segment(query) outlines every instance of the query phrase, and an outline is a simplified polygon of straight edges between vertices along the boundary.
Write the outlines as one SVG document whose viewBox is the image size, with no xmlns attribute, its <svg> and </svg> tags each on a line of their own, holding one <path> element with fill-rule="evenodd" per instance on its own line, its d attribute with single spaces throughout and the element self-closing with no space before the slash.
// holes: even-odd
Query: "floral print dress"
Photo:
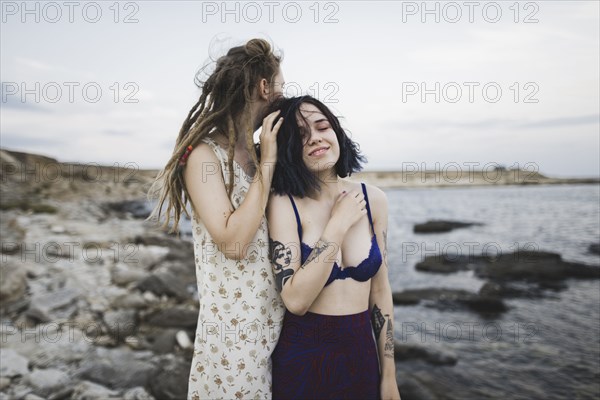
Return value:
<svg viewBox="0 0 600 400">
<path fill-rule="evenodd" d="M 246 259 L 240 260 L 227 259 L 218 249 L 203 223 L 194 213 L 192 220 L 196 272 L 199 298 L 199 316 L 194 345 L 194 353 L 189 377 L 188 400 L 211 399 L 271 399 L 271 354 L 279 338 L 285 307 L 277 291 L 268 252 L 268 234 L 266 220 L 264 216 L 253 240 L 248 246 Z M 251 179 L 234 160 L 234 184 L 230 199 L 235 209 L 240 206 L 248 190 Z M 229 182 L 226 151 L 209 138 L 201 139 L 210 146 L 219 160 L 225 184 Z M 206 168 L 205 172 L 218 171 L 218 168 Z"/>
</svg>

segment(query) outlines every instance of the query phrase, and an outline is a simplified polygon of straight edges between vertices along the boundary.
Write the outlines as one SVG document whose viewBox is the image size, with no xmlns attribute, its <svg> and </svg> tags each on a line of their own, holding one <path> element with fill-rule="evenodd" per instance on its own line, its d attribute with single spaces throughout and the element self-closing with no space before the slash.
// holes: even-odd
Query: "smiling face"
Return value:
<svg viewBox="0 0 600 400">
<path fill-rule="evenodd" d="M 299 113 L 302 115 L 297 115 L 297 121 L 301 129 L 303 137 L 303 152 L 302 156 L 304 163 L 309 170 L 316 173 L 333 169 L 335 169 L 335 165 L 339 158 L 340 150 L 336 134 L 327 118 L 315 105 L 308 103 L 302 103 L 299 108 Z"/>
</svg>

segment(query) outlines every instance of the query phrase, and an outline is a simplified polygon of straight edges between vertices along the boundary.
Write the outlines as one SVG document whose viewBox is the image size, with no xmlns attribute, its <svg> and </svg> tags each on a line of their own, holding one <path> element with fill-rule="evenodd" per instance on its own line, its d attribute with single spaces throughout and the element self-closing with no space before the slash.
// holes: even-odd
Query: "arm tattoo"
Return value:
<svg viewBox="0 0 600 400">
<path fill-rule="evenodd" d="M 305 267 L 303 266 L 311 262 L 315 259 L 319 257 L 319 255 L 325 251 L 329 245 L 329 243 L 324 241 L 320 238 L 315 245 L 314 249 L 312 251 L 303 265 L 301 265 L 301 269 Z"/>
<path fill-rule="evenodd" d="M 384 348 L 384 357 L 394 359 L 394 343 L 393 330 L 392 319 L 387 313 L 386 315 L 387 319 L 387 323 L 386 336 Z"/>
<path fill-rule="evenodd" d="M 269 246 L 271 262 L 274 270 L 277 288 L 281 291 L 285 283 L 294 274 L 294 270 L 290 267 L 292 255 L 290 247 L 284 245 L 280 242 L 269 237 Z"/>
<path fill-rule="evenodd" d="M 381 312 L 381 311 L 376 304 L 374 306 L 371 314 L 372 324 L 374 331 L 376 339 L 378 340 L 382 329 L 385 322 L 385 320 Z"/>
</svg>

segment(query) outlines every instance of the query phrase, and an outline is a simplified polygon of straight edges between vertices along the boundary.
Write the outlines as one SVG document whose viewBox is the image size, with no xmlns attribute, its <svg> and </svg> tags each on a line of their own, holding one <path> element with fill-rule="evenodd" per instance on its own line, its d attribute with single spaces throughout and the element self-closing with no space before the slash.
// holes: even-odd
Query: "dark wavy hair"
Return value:
<svg viewBox="0 0 600 400">
<path fill-rule="evenodd" d="M 297 117 L 305 121 L 299 110 L 302 103 L 313 104 L 328 120 L 337 137 L 340 149 L 340 156 L 335 165 L 336 174 L 342 178 L 349 176 L 353 173 L 362 170 L 362 164 L 367 162 L 366 158 L 360 153 L 359 145 L 350 139 L 340 124 L 338 119 L 325 104 L 311 96 L 306 95 L 301 97 L 281 98 L 271 104 L 269 112 L 281 110 L 280 116 L 284 117 L 284 121 L 277 135 L 277 159 L 272 184 L 272 190 L 278 194 L 290 194 L 302 198 L 312 193 L 320 192 L 320 183 L 318 177 L 306 167 L 302 159 L 303 147 L 306 142 L 306 127 L 299 124 Z"/>
</svg>

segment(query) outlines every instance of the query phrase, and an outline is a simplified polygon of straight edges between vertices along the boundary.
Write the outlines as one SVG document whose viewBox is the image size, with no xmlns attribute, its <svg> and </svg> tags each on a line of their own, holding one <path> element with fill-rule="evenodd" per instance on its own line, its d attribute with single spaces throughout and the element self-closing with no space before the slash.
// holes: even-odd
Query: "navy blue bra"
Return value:
<svg viewBox="0 0 600 400">
<path fill-rule="evenodd" d="M 351 278 L 357 281 L 363 282 L 367 281 L 375 275 L 378 271 L 382 262 L 382 256 L 376 240 L 376 235 L 374 231 L 371 213 L 365 184 L 361 183 L 365 199 L 369 222 L 373 235 L 371 241 L 371 246 L 368 257 L 355 267 L 351 266 L 346 267 L 342 270 L 335 261 L 330 275 L 325 285 L 326 286 L 337 279 L 342 279 Z M 298 233 L 301 245 L 301 263 L 303 264 L 314 249 L 302 241 L 302 227 L 300 217 L 295 203 L 292 196 L 288 194 L 292 204 L 296 217 Z"/>
</svg>

